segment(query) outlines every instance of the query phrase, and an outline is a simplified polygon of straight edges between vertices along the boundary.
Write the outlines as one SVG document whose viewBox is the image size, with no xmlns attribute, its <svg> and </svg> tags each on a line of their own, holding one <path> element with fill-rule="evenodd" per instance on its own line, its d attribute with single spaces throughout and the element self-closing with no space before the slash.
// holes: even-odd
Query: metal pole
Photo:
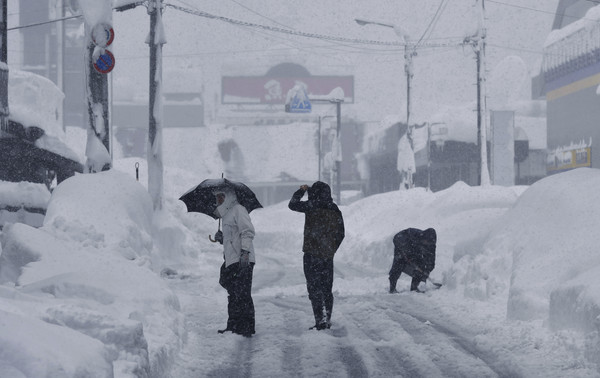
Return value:
<svg viewBox="0 0 600 378">
<path fill-rule="evenodd" d="M 406 77 L 407 87 L 406 118 L 406 123 L 409 136 L 410 137 L 411 130 L 410 125 L 411 101 L 410 102 L 411 88 L 412 64 L 412 55 L 407 44 L 405 47 L 405 71 Z"/>
<path fill-rule="evenodd" d="M 486 87 L 487 75 L 485 61 L 485 41 L 487 37 L 487 32 L 485 26 L 485 0 L 481 0 L 481 29 L 479 33 L 479 49 L 481 70 L 480 74 L 481 84 L 481 142 L 481 166 L 480 173 L 481 177 L 480 181 L 480 185 L 490 185 L 490 174 L 488 165 L 487 150 L 487 110 Z"/>
<path fill-rule="evenodd" d="M 322 119 L 320 115 L 319 114 L 318 123 L 318 181 L 321 181 L 321 138 L 322 140 L 321 133 L 321 125 L 322 127 L 321 119 Z"/>
<path fill-rule="evenodd" d="M 64 22 L 56 22 L 57 34 L 57 46 L 58 44 L 57 53 L 57 85 L 61 90 L 61 91 L 65 92 L 64 83 L 64 36 L 65 38 L 64 29 Z M 64 0 L 58 0 L 56 6 L 56 10 L 58 15 L 61 19 L 65 17 L 65 7 Z M 62 127 L 63 131 L 66 131 L 66 126 L 64 120 L 64 101 L 60 101 L 60 108 L 59 121 Z"/>
<path fill-rule="evenodd" d="M 414 49 L 411 51 L 410 46 L 407 42 L 405 48 L 405 70 L 407 87 L 406 114 L 406 118 L 407 136 L 411 150 L 414 155 L 414 150 L 412 134 L 412 128 L 410 124 L 411 106 L 411 81 L 413 74 L 413 63 Z M 412 176 L 413 172 L 409 171 L 407 179 L 409 188 L 413 188 L 413 183 Z M 403 136 L 399 135 L 399 139 Z"/>
<path fill-rule="evenodd" d="M 90 40 L 86 49 L 88 69 L 88 121 L 93 135 L 87 137 L 97 137 L 106 149 L 108 156 L 110 150 L 109 123 L 108 90 L 108 83 L 107 74 L 103 74 L 97 71 L 94 66 L 94 62 L 92 58 L 95 46 Z M 103 171 L 111 168 L 112 163 L 107 163 L 100 169 Z M 98 118 L 97 109 L 98 104 L 101 108 L 101 112 L 102 116 Z"/>
<path fill-rule="evenodd" d="M 341 100 L 336 102 L 337 126 L 337 140 L 338 146 L 336 147 L 340 150 L 336 151 L 341 154 Z M 336 194 L 338 202 L 341 206 L 341 161 L 337 159 L 336 160 Z"/>
<path fill-rule="evenodd" d="M 1 48 L 0 52 L 1 56 L 1 61 L 7 64 L 7 4 L 8 0 L 2 0 L 1 15 L 2 29 Z"/>
<path fill-rule="evenodd" d="M 159 22 L 162 27 L 162 0 L 152 0 L 148 6 L 148 12 L 150 15 L 150 23 L 149 46 L 150 50 L 149 91 L 149 112 L 148 149 L 147 153 L 148 167 L 148 189 L 153 201 L 154 209 L 158 210 L 162 209 L 163 177 L 162 146 L 162 93 L 161 89 L 162 81 L 162 41 L 163 36 L 158 34 Z"/>
<path fill-rule="evenodd" d="M 428 177 L 427 190 L 431 192 L 431 125 L 429 122 L 427 125 L 428 136 L 427 139 L 427 155 L 428 161 L 427 165 Z"/>
<path fill-rule="evenodd" d="M 481 150 L 482 152 L 481 133 L 482 116 L 481 105 L 481 64 L 480 51 L 478 48 L 476 52 L 477 72 L 477 148 L 479 157 L 477 161 L 477 179 L 477 185 L 481 185 L 481 179 L 482 159 Z"/>
<path fill-rule="evenodd" d="M 3 131 L 7 130 L 8 124 L 9 107 L 8 106 L 8 80 L 7 51 L 7 0 L 1 0 L 2 2 L 0 10 L 2 13 L 0 19 L 0 31 L 1 35 L 0 44 L 0 64 L 1 62 L 0 71 L 0 129 Z"/>
<path fill-rule="evenodd" d="M 158 84 L 157 79 L 158 60 L 160 57 L 158 50 L 159 46 L 156 42 L 157 9 L 157 0 L 151 2 L 149 6 L 153 8 L 148 10 L 150 14 L 150 31 L 149 38 L 150 58 L 149 65 L 150 69 L 149 74 L 149 138 L 150 146 L 154 145 L 157 130 L 154 109 Z M 148 154 L 152 153 L 148 150 Z"/>
</svg>

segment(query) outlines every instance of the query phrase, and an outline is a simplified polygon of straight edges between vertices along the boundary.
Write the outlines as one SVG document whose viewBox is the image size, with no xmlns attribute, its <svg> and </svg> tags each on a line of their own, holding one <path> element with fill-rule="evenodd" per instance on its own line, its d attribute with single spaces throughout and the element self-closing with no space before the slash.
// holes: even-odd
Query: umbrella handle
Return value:
<svg viewBox="0 0 600 378">
<path fill-rule="evenodd" d="M 208 237 L 210 241 L 214 243 L 218 241 L 216 239 L 212 239 L 212 235 L 209 235 Z M 218 224 L 218 231 L 220 231 L 221 220 L 219 217 Z"/>
</svg>

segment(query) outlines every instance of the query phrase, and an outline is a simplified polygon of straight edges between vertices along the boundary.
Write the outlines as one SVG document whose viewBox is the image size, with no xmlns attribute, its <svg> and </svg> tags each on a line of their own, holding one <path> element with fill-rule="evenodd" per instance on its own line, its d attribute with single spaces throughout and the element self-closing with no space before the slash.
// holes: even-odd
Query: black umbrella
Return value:
<svg viewBox="0 0 600 378">
<path fill-rule="evenodd" d="M 207 179 L 203 181 L 198 185 L 187 192 L 178 199 L 186 204 L 188 212 L 199 212 L 210 216 L 217 220 L 218 218 L 214 213 L 217 206 L 215 196 L 215 192 L 229 190 L 235 192 L 238 203 L 245 207 L 249 213 L 255 209 L 264 207 L 260 203 L 251 189 L 242 183 L 228 180 L 224 178 L 218 179 Z"/>
</svg>

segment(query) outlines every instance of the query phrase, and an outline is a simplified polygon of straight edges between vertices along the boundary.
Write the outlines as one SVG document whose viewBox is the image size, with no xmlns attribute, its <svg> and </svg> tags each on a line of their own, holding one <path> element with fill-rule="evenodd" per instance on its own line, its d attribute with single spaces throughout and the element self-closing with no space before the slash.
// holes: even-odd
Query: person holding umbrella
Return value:
<svg viewBox="0 0 600 378">
<path fill-rule="evenodd" d="M 255 260 L 253 241 L 255 231 L 247 210 L 237 202 L 235 192 L 227 189 L 215 192 L 215 200 L 218 205 L 214 214 L 222 220 L 222 231 L 216 232 L 215 239 L 223 245 L 224 262 L 221 267 L 219 283 L 228 291 L 228 318 L 226 328 L 218 331 L 220 333 L 230 332 L 250 338 L 255 332 L 255 313 L 253 301 L 251 294 L 253 271 Z"/>
<path fill-rule="evenodd" d="M 316 325 L 310 329 L 322 330 L 331 328 L 331 318 L 334 298 L 332 293 L 333 277 L 333 258 L 345 235 L 343 216 L 337 205 L 333 201 L 329 185 L 317 180 L 312 186 L 302 185 L 293 195 L 288 205 L 290 210 L 305 213 L 304 236 L 302 251 L 304 252 L 303 263 L 309 299 L 312 305 Z M 308 192 L 308 201 L 300 201 L 306 192 Z"/>
<path fill-rule="evenodd" d="M 201 212 L 221 221 L 222 231 L 218 230 L 213 241 L 221 243 L 223 247 L 224 262 L 220 269 L 219 284 L 228 291 L 228 318 L 226 328 L 217 331 L 221 333 L 230 332 L 250 338 L 255 332 L 255 311 L 251 293 L 255 256 L 253 244 L 255 230 L 249 215 L 251 210 L 262 207 L 251 190 L 243 184 L 225 179 L 207 179 L 179 198 L 186 204 L 188 211 Z"/>
</svg>

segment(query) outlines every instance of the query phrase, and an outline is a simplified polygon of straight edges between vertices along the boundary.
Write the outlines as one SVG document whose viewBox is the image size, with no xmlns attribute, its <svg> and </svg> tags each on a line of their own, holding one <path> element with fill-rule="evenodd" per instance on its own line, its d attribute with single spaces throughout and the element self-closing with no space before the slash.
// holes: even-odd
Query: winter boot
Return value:
<svg viewBox="0 0 600 378">
<path fill-rule="evenodd" d="M 322 304 L 323 303 L 317 303 L 317 301 L 315 301 L 310 304 L 312 304 L 313 312 L 315 320 L 315 327 L 316 327 L 320 324 L 325 322 L 324 315 L 324 308 Z"/>
<path fill-rule="evenodd" d="M 394 280 L 390 279 L 390 286 L 389 293 L 397 293 L 396 287 L 397 281 L 398 280 Z"/>
<path fill-rule="evenodd" d="M 331 310 L 327 310 L 326 313 L 326 329 L 330 329 L 331 327 Z"/>
<path fill-rule="evenodd" d="M 422 293 L 422 291 L 418 289 L 418 287 L 421 281 L 420 277 L 415 275 L 412 280 L 411 283 L 410 291 L 414 291 Z"/>
</svg>

